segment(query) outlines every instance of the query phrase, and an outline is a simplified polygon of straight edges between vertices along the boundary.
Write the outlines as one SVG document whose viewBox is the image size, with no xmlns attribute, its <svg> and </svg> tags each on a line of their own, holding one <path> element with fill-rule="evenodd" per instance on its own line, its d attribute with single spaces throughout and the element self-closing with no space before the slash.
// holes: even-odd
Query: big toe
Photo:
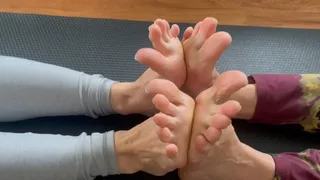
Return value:
<svg viewBox="0 0 320 180">
<path fill-rule="evenodd" d="M 197 33 L 197 37 L 203 40 L 207 39 L 209 37 L 214 33 L 216 32 L 216 29 L 218 22 L 215 18 L 209 17 L 207 18 L 205 18 L 201 23 L 198 34 Z"/>
<path fill-rule="evenodd" d="M 230 97 L 231 95 L 242 88 L 248 84 L 248 80 L 245 74 L 239 71 L 229 71 L 222 73 L 216 80 L 212 87 L 213 88 L 214 96 L 214 101 L 219 104 L 226 102 Z"/>
<path fill-rule="evenodd" d="M 212 18 L 207 18 L 202 21 L 197 23 L 192 31 L 191 28 L 187 29 L 184 39 L 185 40 L 189 39 L 190 37 L 190 41 L 186 41 L 185 48 L 187 49 L 191 47 L 195 47 L 198 50 L 202 47 L 207 39 L 216 32 L 216 28 L 218 23 L 216 19 Z M 191 36 L 190 34 L 191 32 Z"/>
</svg>

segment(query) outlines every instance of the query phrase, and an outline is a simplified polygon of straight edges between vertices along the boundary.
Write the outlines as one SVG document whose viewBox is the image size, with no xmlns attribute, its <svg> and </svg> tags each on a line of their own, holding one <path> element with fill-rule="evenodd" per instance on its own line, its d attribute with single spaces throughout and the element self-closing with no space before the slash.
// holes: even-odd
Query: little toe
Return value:
<svg viewBox="0 0 320 180">
<path fill-rule="evenodd" d="M 156 125 L 160 127 L 160 128 L 164 128 L 166 127 L 171 130 L 174 130 L 176 127 L 177 126 L 174 117 L 172 117 L 162 113 L 160 113 L 156 114 L 153 118 L 153 119 Z"/>
<path fill-rule="evenodd" d="M 168 144 L 165 148 L 166 153 L 169 158 L 175 158 L 178 154 L 178 149 L 177 145 L 173 144 Z"/>
<path fill-rule="evenodd" d="M 196 152 L 193 151 L 193 153 L 189 153 L 189 159 L 191 163 L 199 163 L 201 160 L 202 156 L 209 152 L 210 148 L 207 148 L 211 145 L 203 135 L 198 135 L 195 139 L 194 145 L 194 149 Z M 192 149 L 191 150 L 192 152 Z"/>
<path fill-rule="evenodd" d="M 203 134 L 198 135 L 195 140 L 195 146 L 194 146 L 197 153 L 193 154 L 193 156 L 189 157 L 193 163 L 197 163 L 205 156 L 206 156 L 212 147 L 212 145 L 216 144 L 221 136 L 222 132 L 222 131 L 212 126 L 209 127 L 209 128 L 205 130 Z"/>
</svg>

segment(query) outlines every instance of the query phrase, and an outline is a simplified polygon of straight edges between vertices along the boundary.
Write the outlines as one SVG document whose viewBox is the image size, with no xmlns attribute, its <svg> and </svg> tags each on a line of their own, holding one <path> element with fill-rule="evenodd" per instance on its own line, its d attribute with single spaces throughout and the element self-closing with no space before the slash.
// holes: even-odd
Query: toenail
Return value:
<svg viewBox="0 0 320 180">
<path fill-rule="evenodd" d="M 147 90 L 146 86 L 145 89 L 144 89 L 146 93 L 149 93 Z"/>
</svg>

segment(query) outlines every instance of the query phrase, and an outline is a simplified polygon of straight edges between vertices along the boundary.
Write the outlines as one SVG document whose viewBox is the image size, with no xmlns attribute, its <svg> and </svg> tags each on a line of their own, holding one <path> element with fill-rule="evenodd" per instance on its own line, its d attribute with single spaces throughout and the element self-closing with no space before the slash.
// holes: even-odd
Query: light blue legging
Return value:
<svg viewBox="0 0 320 180">
<path fill-rule="evenodd" d="M 109 101 L 109 97 L 110 89 L 114 81 L 110 80 L 99 75 L 89 75 L 84 73 L 61 67 L 20 58 L 3 56 L 0 56 L 0 122 L 25 120 L 31 118 L 49 116 L 86 115 L 95 118 L 113 113 Z M 90 135 L 83 133 L 79 136 L 68 136 L 44 134 L 22 133 L 0 133 L 0 180 L 67 180 L 90 179 L 100 175 L 105 176 L 119 173 L 116 156 L 114 150 L 114 133 L 111 131 L 104 133 L 94 133 Z"/>
</svg>

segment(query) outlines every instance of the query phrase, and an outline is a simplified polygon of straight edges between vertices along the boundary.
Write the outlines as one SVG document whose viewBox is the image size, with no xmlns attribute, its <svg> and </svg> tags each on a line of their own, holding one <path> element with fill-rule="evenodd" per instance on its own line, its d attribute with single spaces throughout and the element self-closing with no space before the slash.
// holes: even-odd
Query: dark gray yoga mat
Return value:
<svg viewBox="0 0 320 180">
<path fill-rule="evenodd" d="M 99 73 L 114 80 L 125 81 L 135 80 L 147 68 L 134 61 L 135 52 L 141 47 L 152 47 L 148 40 L 148 27 L 151 22 L 122 21 L 98 19 L 58 17 L 35 15 L 0 13 L 0 54 L 5 55 L 21 57 L 62 66 L 89 73 Z M 320 65 L 320 31 L 313 30 L 285 29 L 250 27 L 219 26 L 218 30 L 228 31 L 233 36 L 233 44 L 224 54 L 218 64 L 219 72 L 234 69 L 240 70 L 248 74 L 257 73 L 319 73 Z M 62 117 L 42 118 L 26 121 L 0 124 L 0 131 L 13 132 L 56 133 L 71 135 L 77 135 L 83 132 L 102 132 L 112 129 L 129 129 L 146 118 L 134 115 L 130 116 L 119 116 L 115 115 L 94 120 L 86 117 Z M 241 140 L 259 150 L 272 153 L 288 151 L 300 151 L 307 148 L 320 148 L 318 141 L 319 135 L 303 133 L 299 126 L 272 126 L 251 124 L 241 121 L 234 121 L 235 127 Z M 158 179 L 145 174 L 139 173 L 131 176 L 118 176 L 108 177 L 108 179 L 125 179 L 132 176 L 141 179 Z M 176 179 L 176 174 L 172 173 L 164 178 L 168 179 Z M 179 24 L 184 30 L 189 24 Z"/>
</svg>

